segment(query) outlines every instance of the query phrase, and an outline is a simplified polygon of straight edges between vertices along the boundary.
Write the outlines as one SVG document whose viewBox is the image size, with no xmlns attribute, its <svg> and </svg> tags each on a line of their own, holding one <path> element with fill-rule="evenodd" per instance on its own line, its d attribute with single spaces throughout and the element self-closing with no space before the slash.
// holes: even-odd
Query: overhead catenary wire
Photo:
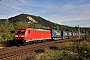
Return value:
<svg viewBox="0 0 90 60">
<path fill-rule="evenodd" d="M 0 6 L 3 6 L 9 9 L 13 9 L 11 10 L 16 11 L 23 13 L 25 13 L 25 12 L 12 6 L 10 4 L 10 0 L 8 0 L 8 5 L 0 2 Z M 30 9 L 33 7 L 31 6 L 30 6 L 24 3 L 19 0 L 16 0 L 16 1 L 25 6 L 29 8 Z M 34 11 L 40 14 L 42 14 L 41 12 L 37 11 L 37 9 L 34 9 Z M 45 16 L 46 16 L 47 15 L 45 15 Z M 44 15 L 44 14 L 43 14 L 43 15 Z"/>
<path fill-rule="evenodd" d="M 9 0 L 8 0 L 9 4 L 9 5 L 7 5 L 3 3 L 0 2 L 0 6 L 3 6 L 9 9 L 13 9 L 11 10 L 16 11 L 23 13 L 25 12 L 23 11 L 18 9 L 10 6 L 10 2 Z M 6 18 L 7 20 L 9 15 L 5 13 L 1 12 L 0 13 L 1 14 L 2 14 L 6 16 L 5 18 Z"/>
<path fill-rule="evenodd" d="M 18 0 L 16 1 L 27 7 L 31 9 L 31 6 L 29 6 L 26 4 Z M 40 12 L 38 12 L 35 8 L 34 10 L 40 14 L 42 13 Z"/>
<path fill-rule="evenodd" d="M 23 11 L 18 9 L 11 6 L 10 5 L 10 1 L 8 0 L 8 5 L 5 4 L 0 2 L 0 6 L 3 6 L 9 9 L 13 9 L 11 10 L 16 11 L 23 13 L 25 13 Z M 7 18 L 7 20 L 9 15 L 5 13 L 1 12 L 0 13 L 1 14 L 6 15 L 5 19 L 6 18 Z M 0 0 L 0 1 L 1 1 L 2 0 Z"/>
<path fill-rule="evenodd" d="M 23 11 L 13 7 L 7 5 L 2 3 L 0 3 L 0 6 L 3 6 L 7 8 L 12 9 L 15 11 L 18 11 L 23 13 Z"/>
<path fill-rule="evenodd" d="M 31 7 L 22 2 L 18 0 L 17 0 L 18 2 L 29 8 L 31 8 Z"/>
<path fill-rule="evenodd" d="M 4 17 L 8 19 L 8 14 L 1 12 L 0 13 L 1 14 L 6 15 L 6 17 Z M 10 1 L 9 4 L 10 6 Z M 0 0 L 0 1 L 1 1 L 2 0 Z M 9 1 L 10 0 L 8 0 L 8 1 Z"/>
</svg>

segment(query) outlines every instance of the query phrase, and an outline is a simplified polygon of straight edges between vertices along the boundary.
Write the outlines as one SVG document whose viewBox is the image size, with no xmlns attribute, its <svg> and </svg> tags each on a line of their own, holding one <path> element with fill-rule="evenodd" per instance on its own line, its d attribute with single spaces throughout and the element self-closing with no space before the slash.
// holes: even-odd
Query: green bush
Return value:
<svg viewBox="0 0 90 60">
<path fill-rule="evenodd" d="M 3 47 L 9 47 L 14 45 L 14 44 L 13 40 L 8 40 L 6 41 L 2 41 L 1 44 Z"/>
<path fill-rule="evenodd" d="M 6 39 L 7 35 L 6 37 L 6 34 L 3 34 L 2 37 L 4 39 Z"/>
<path fill-rule="evenodd" d="M 41 60 L 90 60 L 90 41 L 84 40 L 80 40 L 82 41 L 69 42 L 61 43 L 57 46 L 52 46 L 51 45 L 50 50 L 46 50 L 44 53 L 40 54 L 38 54 L 35 58 L 35 60 L 38 60 L 36 59 Z"/>
</svg>

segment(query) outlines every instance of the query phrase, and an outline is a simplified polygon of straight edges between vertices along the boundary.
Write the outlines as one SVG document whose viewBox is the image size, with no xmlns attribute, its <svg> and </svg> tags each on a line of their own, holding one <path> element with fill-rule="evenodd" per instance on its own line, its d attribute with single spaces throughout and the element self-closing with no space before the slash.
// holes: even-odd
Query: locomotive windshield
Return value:
<svg viewBox="0 0 90 60">
<path fill-rule="evenodd" d="M 25 33 L 25 30 L 17 30 L 17 33 Z"/>
</svg>

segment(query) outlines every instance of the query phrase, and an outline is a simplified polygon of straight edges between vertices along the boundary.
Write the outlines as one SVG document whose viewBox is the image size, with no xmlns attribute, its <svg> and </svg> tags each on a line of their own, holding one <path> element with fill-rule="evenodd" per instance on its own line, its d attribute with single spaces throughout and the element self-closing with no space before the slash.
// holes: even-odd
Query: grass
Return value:
<svg viewBox="0 0 90 60">
<path fill-rule="evenodd" d="M 52 46 L 51 45 L 50 50 L 45 50 L 45 52 L 43 53 L 37 54 L 34 58 L 33 60 L 90 60 L 90 36 L 89 38 L 85 38 L 85 40 L 82 40 L 78 41 L 80 40 L 75 41 L 71 41 L 63 43 L 61 43 L 57 46 Z"/>
</svg>

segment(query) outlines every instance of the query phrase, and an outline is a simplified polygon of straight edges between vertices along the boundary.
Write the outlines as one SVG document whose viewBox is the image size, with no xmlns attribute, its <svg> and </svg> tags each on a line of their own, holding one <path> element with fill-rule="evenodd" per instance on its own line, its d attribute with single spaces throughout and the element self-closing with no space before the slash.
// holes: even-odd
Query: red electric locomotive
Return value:
<svg viewBox="0 0 90 60">
<path fill-rule="evenodd" d="M 27 42 L 32 41 L 42 40 L 51 39 L 51 31 L 49 30 L 38 29 L 28 28 L 17 28 L 16 33 L 14 37 L 14 41 L 19 44 L 19 43 L 23 43 Z"/>
</svg>

